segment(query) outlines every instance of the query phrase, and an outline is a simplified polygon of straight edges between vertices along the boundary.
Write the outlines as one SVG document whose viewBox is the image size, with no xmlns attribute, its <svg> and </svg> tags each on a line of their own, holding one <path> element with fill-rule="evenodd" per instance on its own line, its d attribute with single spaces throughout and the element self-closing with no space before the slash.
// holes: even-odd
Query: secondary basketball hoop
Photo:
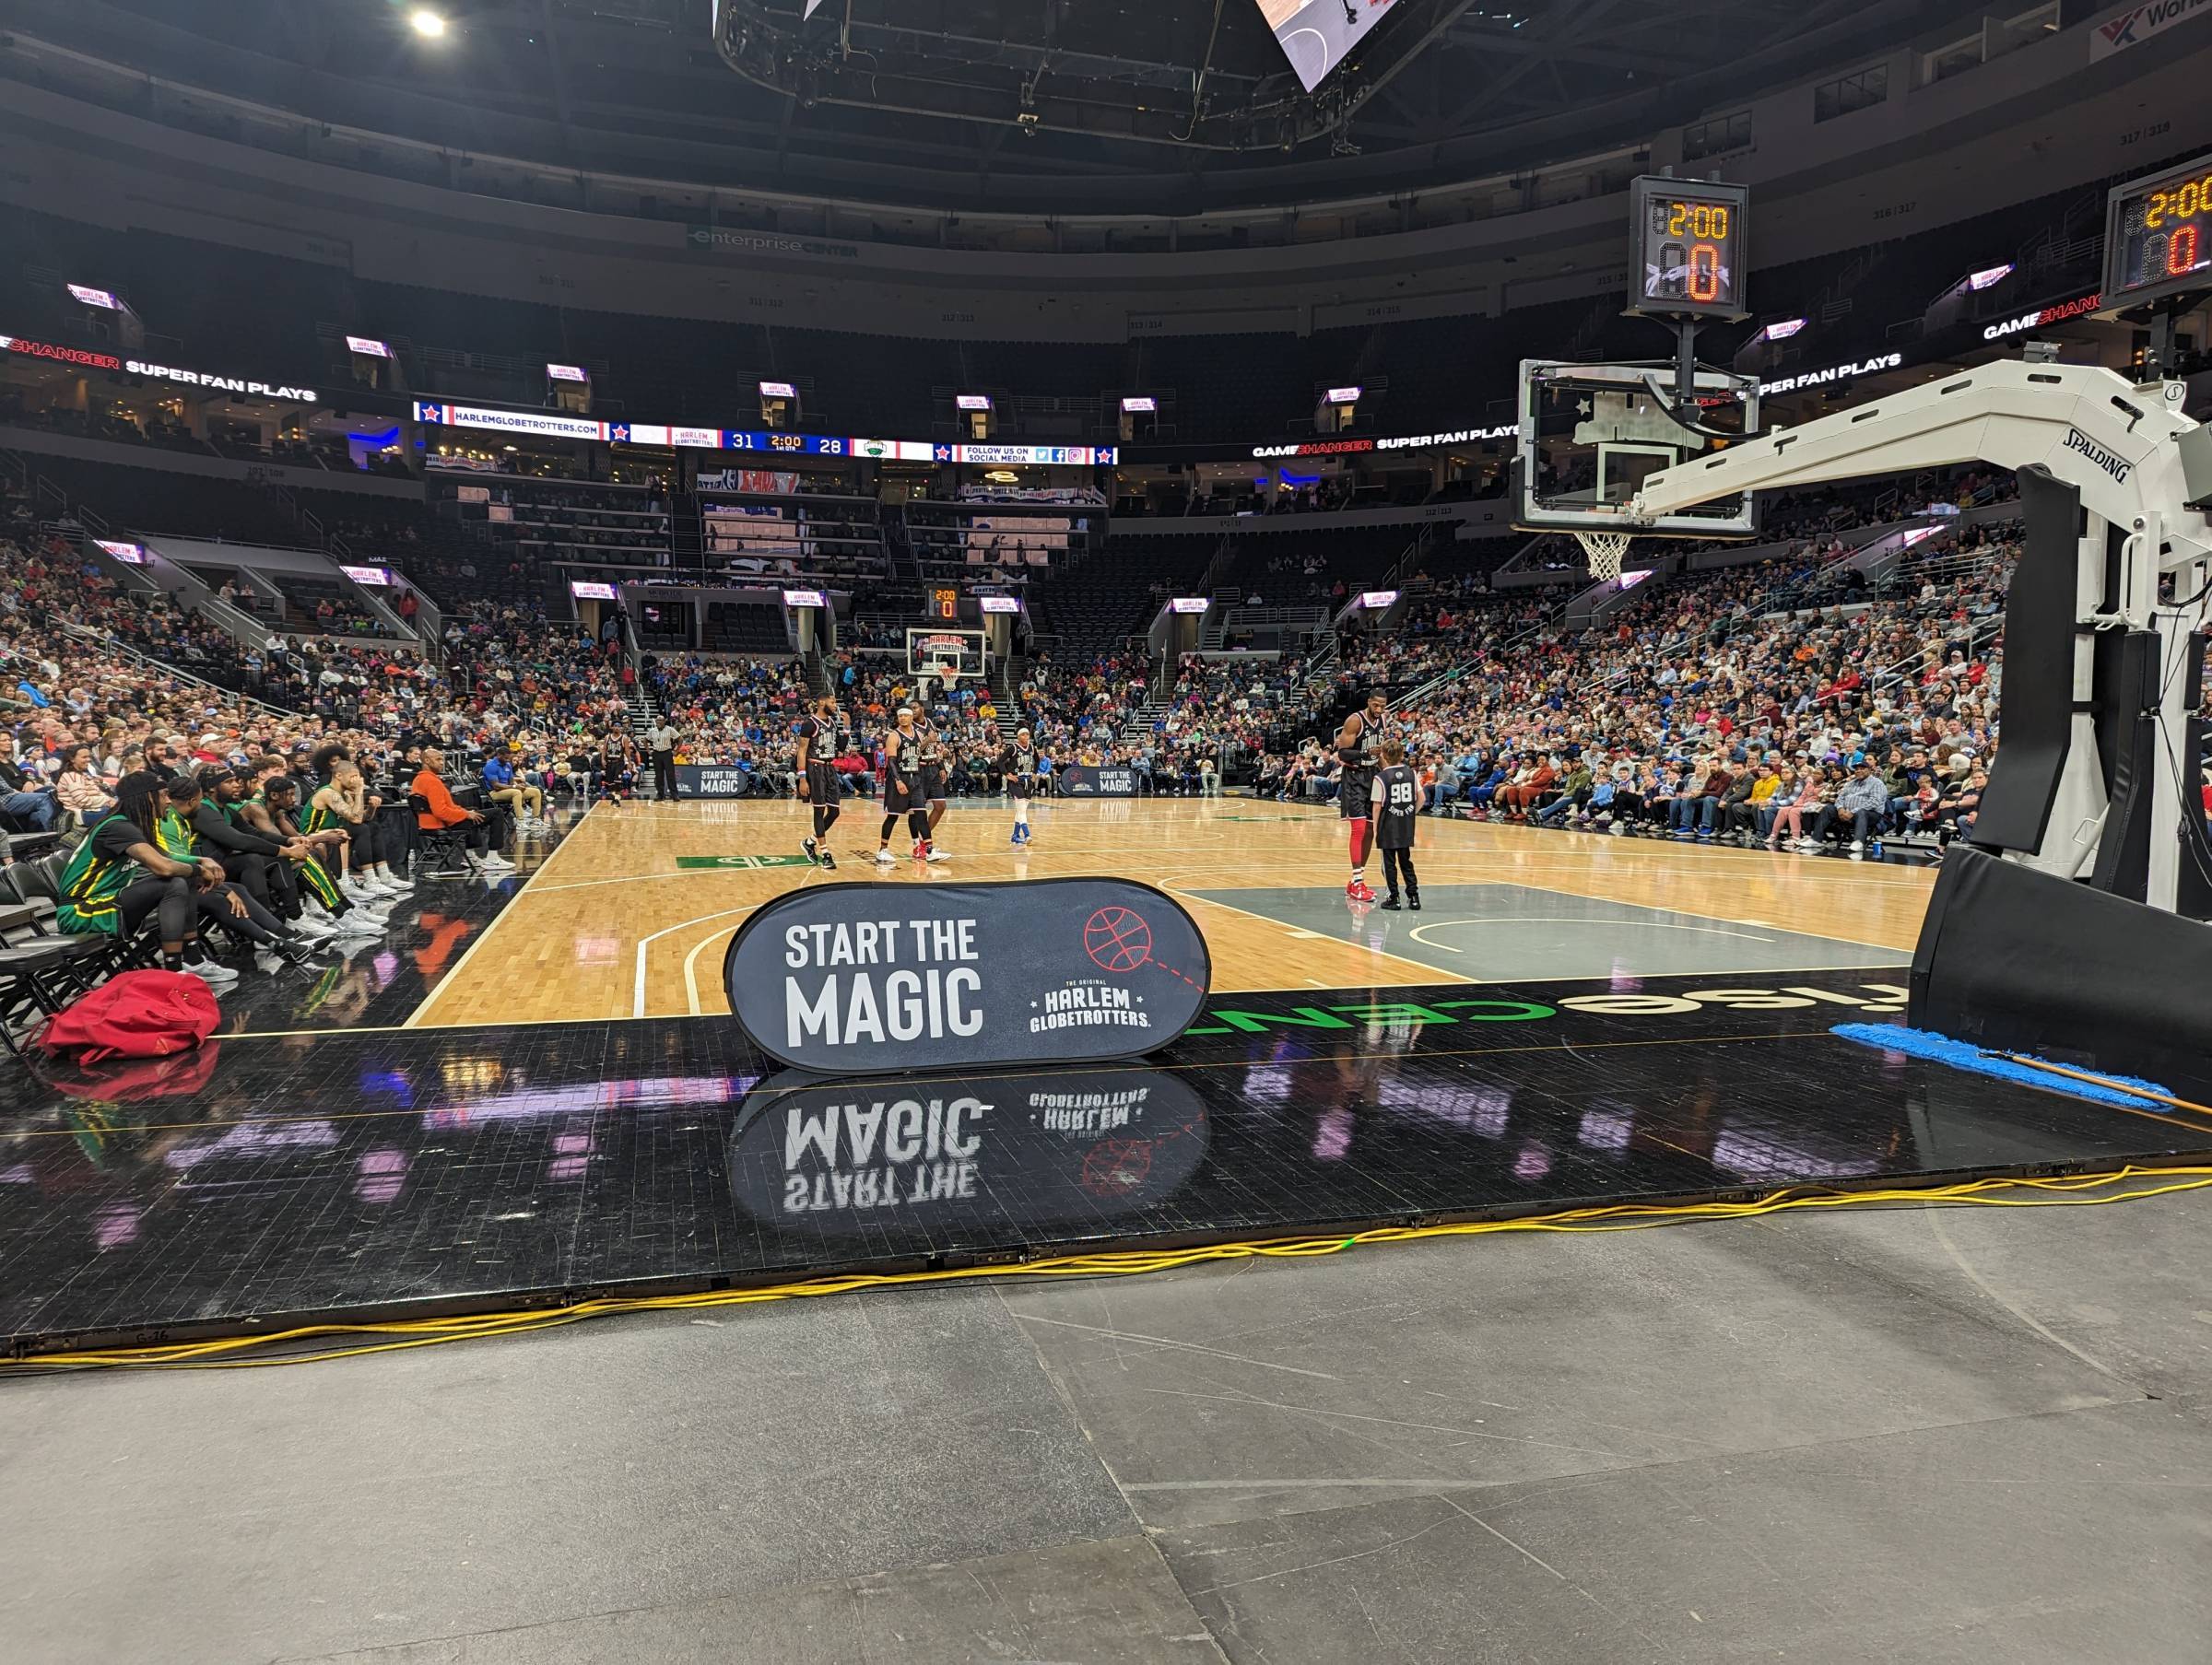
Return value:
<svg viewBox="0 0 2212 1665">
<path fill-rule="evenodd" d="M 1629 506 L 1648 476 L 1715 453 L 1733 441 L 1759 433 L 1757 379 L 1710 367 L 1695 368 L 1687 398 L 1677 390 L 1680 366 L 1665 361 L 1582 364 L 1549 360 L 1522 361 L 1515 525 L 1523 530 L 1598 534 L 1660 537 L 1749 538 L 1759 532 L 1759 503 L 1750 494 L 1734 494 L 1664 515 L 1630 521 Z M 1592 551 L 1594 560 L 1606 558 L 1604 542 Z"/>
<path fill-rule="evenodd" d="M 1617 580 L 1630 536 L 1751 538 L 1759 532 L 1759 505 L 1753 494 L 1740 493 L 1700 501 L 1673 512 L 1631 518 L 1630 508 L 1646 479 L 1761 435 L 1757 379 L 1697 362 L 1694 341 L 1700 322 L 1747 317 L 1748 189 L 1739 184 L 1665 176 L 1642 177 L 1631 182 L 1629 315 L 1665 322 L 1676 339 L 1668 358 L 1609 363 L 1524 360 L 1520 366 L 1516 527 L 1572 533 L 1587 551 L 1594 578 Z"/>
<path fill-rule="evenodd" d="M 985 678 L 989 671 L 988 639 L 984 631 L 935 627 L 907 630 L 907 669 L 926 686 L 933 680 L 944 694 L 949 695 L 959 680 Z"/>
</svg>

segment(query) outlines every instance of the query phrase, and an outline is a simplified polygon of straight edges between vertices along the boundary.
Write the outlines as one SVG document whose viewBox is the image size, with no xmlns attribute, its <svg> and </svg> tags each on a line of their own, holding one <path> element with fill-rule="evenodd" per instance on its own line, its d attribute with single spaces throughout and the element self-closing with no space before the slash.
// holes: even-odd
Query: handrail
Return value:
<svg viewBox="0 0 2212 1665">
<path fill-rule="evenodd" d="M 54 620 L 65 633 L 95 641 L 104 651 L 119 654 L 164 675 L 173 675 L 241 703 L 286 719 L 297 719 L 302 714 L 219 683 L 170 661 L 156 658 L 108 633 L 73 620 Z"/>
</svg>

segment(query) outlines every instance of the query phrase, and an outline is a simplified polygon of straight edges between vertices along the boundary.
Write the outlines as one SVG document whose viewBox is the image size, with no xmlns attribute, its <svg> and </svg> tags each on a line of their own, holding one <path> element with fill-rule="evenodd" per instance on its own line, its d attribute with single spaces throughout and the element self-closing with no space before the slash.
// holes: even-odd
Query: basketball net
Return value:
<svg viewBox="0 0 2212 1665">
<path fill-rule="evenodd" d="M 1577 530 L 1573 534 L 1586 554 L 1590 576 L 1598 581 L 1616 580 L 1621 576 L 1623 557 L 1633 534 L 1606 531 L 1594 532 Z"/>
</svg>

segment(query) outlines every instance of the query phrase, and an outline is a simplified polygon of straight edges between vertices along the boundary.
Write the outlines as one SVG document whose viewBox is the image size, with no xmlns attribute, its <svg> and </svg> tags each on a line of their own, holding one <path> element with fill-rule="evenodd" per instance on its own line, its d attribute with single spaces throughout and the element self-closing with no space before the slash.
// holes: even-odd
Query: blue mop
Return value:
<svg viewBox="0 0 2212 1665">
<path fill-rule="evenodd" d="M 2026 1055 L 1993 1051 L 1930 1031 L 1887 1025 L 1846 1024 L 1834 1026 L 1830 1032 L 1847 1040 L 1989 1076 L 2115 1106 L 2166 1113 L 2187 1106 L 2156 1083 L 2100 1072 L 2093 1080 L 2070 1067 L 2036 1061 L 2015 1061 Z"/>
</svg>

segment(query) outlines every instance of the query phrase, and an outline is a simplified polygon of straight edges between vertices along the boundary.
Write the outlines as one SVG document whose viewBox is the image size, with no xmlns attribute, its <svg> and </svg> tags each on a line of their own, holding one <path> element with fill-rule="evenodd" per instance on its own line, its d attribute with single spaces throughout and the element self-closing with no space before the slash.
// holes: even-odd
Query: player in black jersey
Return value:
<svg viewBox="0 0 2212 1665">
<path fill-rule="evenodd" d="M 1335 738 L 1336 752 L 1341 765 L 1338 797 L 1340 816 L 1350 823 L 1350 877 L 1346 888 L 1348 899 L 1370 903 L 1376 898 L 1364 880 L 1364 869 L 1372 847 L 1371 791 L 1374 774 L 1367 745 L 1378 740 L 1387 701 L 1383 693 L 1371 691 L 1361 710 L 1349 714 Z"/>
<path fill-rule="evenodd" d="M 920 792 L 926 810 L 927 835 L 924 839 L 924 859 L 934 862 L 945 859 L 934 847 L 934 831 L 947 808 L 947 780 L 950 755 L 942 733 L 933 723 L 923 732 L 921 743 Z"/>
<path fill-rule="evenodd" d="M 885 736 L 885 808 L 876 861 L 880 865 L 892 865 L 895 860 L 888 848 L 891 833 L 900 814 L 907 815 L 916 860 L 928 859 L 928 815 L 924 803 L 920 779 L 922 737 L 916 727 L 917 711 L 912 706 L 901 706 L 896 713 L 895 727 Z"/>
<path fill-rule="evenodd" d="M 797 747 L 797 793 L 812 806 L 813 834 L 802 841 L 805 853 L 827 870 L 834 871 L 837 863 L 824 840 L 841 814 L 841 783 L 830 756 L 834 749 L 839 710 L 833 697 L 818 698 L 810 714 L 801 716 L 792 726 Z"/>
<path fill-rule="evenodd" d="M 1410 910 L 1421 910 L 1418 884 L 1411 855 L 1422 795 L 1418 777 L 1404 762 L 1404 746 L 1392 739 L 1379 746 L 1383 767 L 1376 773 L 1371 790 L 1371 810 L 1388 893 L 1381 905 L 1385 909 L 1398 909 L 1401 878 Z"/>
</svg>

